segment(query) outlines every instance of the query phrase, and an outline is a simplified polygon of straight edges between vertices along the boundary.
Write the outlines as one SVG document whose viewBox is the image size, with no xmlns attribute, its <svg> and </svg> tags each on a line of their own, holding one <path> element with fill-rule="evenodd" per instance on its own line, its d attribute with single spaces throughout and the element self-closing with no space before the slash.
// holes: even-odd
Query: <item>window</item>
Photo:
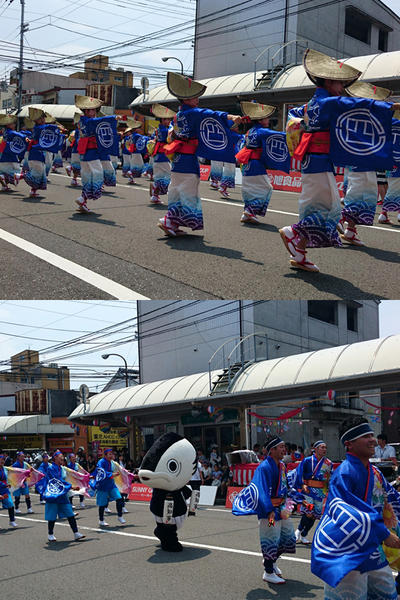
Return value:
<svg viewBox="0 0 400 600">
<path fill-rule="evenodd" d="M 369 45 L 371 36 L 371 21 L 368 16 L 351 7 L 346 8 L 345 25 L 345 34 Z"/>
<path fill-rule="evenodd" d="M 351 331 L 357 332 L 358 330 L 358 308 L 351 306 L 347 306 L 347 329 Z"/>
<path fill-rule="evenodd" d="M 383 52 L 386 52 L 388 47 L 388 31 L 381 29 L 379 31 L 378 45 L 378 49 Z"/>
<path fill-rule="evenodd" d="M 337 301 L 308 301 L 308 316 L 331 324 L 337 325 Z"/>
</svg>

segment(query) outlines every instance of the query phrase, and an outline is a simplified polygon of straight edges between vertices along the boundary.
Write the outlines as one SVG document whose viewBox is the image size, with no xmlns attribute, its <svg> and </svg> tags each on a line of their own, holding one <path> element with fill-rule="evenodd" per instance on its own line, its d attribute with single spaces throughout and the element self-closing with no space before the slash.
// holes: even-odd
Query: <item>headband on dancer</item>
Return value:
<svg viewBox="0 0 400 600">
<path fill-rule="evenodd" d="M 106 448 L 108 449 L 104 449 L 104 454 L 109 453 L 107 452 L 111 452 L 114 450 L 111 448 Z"/>
<path fill-rule="evenodd" d="M 3 454 L 0 454 L 0 458 L 4 459 L 7 457 Z"/>
<path fill-rule="evenodd" d="M 53 458 L 54 458 L 59 455 L 62 455 L 62 452 L 58 450 L 53 454 Z"/>
<path fill-rule="evenodd" d="M 24 451 L 20 451 L 19 452 L 18 451 L 16 455 L 17 457 L 25 454 Z"/>
<path fill-rule="evenodd" d="M 312 448 L 315 449 L 319 446 L 323 444 L 324 444 L 326 443 L 322 440 L 320 440 L 316 441 L 313 445 Z"/>
<path fill-rule="evenodd" d="M 269 443 L 267 443 L 265 447 L 268 453 L 270 452 L 270 450 L 282 443 L 283 443 L 283 441 L 282 439 L 278 437 L 274 437 Z"/>
<path fill-rule="evenodd" d="M 349 429 L 342 435 L 340 439 L 343 444 L 349 441 L 353 441 L 367 434 L 374 433 L 369 423 L 365 422 L 353 427 Z"/>
</svg>

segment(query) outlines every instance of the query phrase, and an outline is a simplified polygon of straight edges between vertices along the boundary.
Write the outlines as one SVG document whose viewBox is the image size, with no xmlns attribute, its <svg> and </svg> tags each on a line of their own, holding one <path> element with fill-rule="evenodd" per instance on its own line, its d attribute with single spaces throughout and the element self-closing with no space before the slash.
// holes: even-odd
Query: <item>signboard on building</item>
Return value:
<svg viewBox="0 0 400 600">
<path fill-rule="evenodd" d="M 3 450 L 18 449 L 41 449 L 43 446 L 43 437 L 40 435 L 27 435 L 23 436 L 15 435 L 11 435 L 7 436 L 0 436 L 0 444 Z"/>
<path fill-rule="evenodd" d="M 300 172 L 291 170 L 289 174 L 281 171 L 275 170 L 268 170 L 268 175 L 272 186 L 274 190 L 286 191 L 300 193 L 302 189 L 301 186 L 301 176 Z M 342 197 L 344 196 L 343 189 L 343 175 L 337 175 L 335 176 L 340 196 Z"/>
<path fill-rule="evenodd" d="M 96 426 L 89 426 L 88 429 L 88 441 L 91 443 L 96 443 L 96 446 L 100 452 L 105 448 L 110 447 L 119 449 L 127 447 L 128 443 L 128 437 L 120 437 L 120 433 L 126 433 L 126 429 L 122 428 L 111 428 L 109 432 L 105 433 L 101 431 L 100 427 Z"/>
</svg>

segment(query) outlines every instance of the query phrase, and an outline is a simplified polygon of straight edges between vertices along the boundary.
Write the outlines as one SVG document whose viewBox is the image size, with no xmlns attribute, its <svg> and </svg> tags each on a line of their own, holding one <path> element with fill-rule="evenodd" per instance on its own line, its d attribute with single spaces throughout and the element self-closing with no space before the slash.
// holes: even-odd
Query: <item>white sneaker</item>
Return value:
<svg viewBox="0 0 400 600">
<path fill-rule="evenodd" d="M 279 567 L 275 564 L 273 566 L 274 574 L 275 572 L 278 576 L 282 576 L 282 572 Z"/>
<path fill-rule="evenodd" d="M 77 542 L 77 540 L 81 540 L 85 538 L 86 536 L 79 532 L 75 532 L 77 533 L 74 533 L 74 538 Z"/>
<path fill-rule="evenodd" d="M 74 510 L 73 515 L 74 517 L 78 516 L 79 513 L 75 511 Z"/>
<path fill-rule="evenodd" d="M 306 537 L 302 536 L 300 536 L 300 540 L 302 544 L 306 545 L 310 545 L 311 543 Z"/>
<path fill-rule="evenodd" d="M 15 509 L 15 513 L 17 514 L 21 514 L 21 510 L 18 508 L 19 509 Z"/>
<path fill-rule="evenodd" d="M 49 535 L 51 534 L 48 535 L 48 540 L 49 542 L 53 542 L 57 541 L 55 535 L 53 534 Z"/>
<path fill-rule="evenodd" d="M 122 509 L 123 514 L 124 513 L 128 513 L 129 512 L 124 506 Z"/>
<path fill-rule="evenodd" d="M 125 521 L 124 517 L 120 516 L 122 517 L 118 517 L 118 521 L 122 524 L 125 524 L 126 523 L 126 519 Z"/>
<path fill-rule="evenodd" d="M 45 500 L 41 500 L 40 503 L 41 505 L 45 505 L 46 503 L 46 501 Z"/>
<path fill-rule="evenodd" d="M 9 524 L 10 527 L 16 528 L 18 526 L 16 522 L 14 521 L 10 521 Z"/>
<path fill-rule="evenodd" d="M 112 513 L 112 511 L 107 507 L 104 512 L 107 513 Z"/>
<path fill-rule="evenodd" d="M 103 527 L 106 527 L 110 525 L 105 521 L 103 520 L 104 521 L 99 521 L 99 525 Z"/>
<path fill-rule="evenodd" d="M 276 584 L 284 584 L 285 580 L 277 575 L 275 572 L 271 573 L 268 573 L 264 572 L 263 576 L 263 580 L 266 582 Z"/>
<path fill-rule="evenodd" d="M 87 507 L 85 505 L 82 501 L 80 504 L 80 508 L 84 509 L 85 508 Z"/>
<path fill-rule="evenodd" d="M 299 530 L 300 529 L 296 529 L 295 534 L 296 542 L 299 542 L 300 540 L 301 534 Z"/>
<path fill-rule="evenodd" d="M 29 508 L 27 511 L 28 514 L 33 514 L 34 512 L 32 508 Z"/>
</svg>

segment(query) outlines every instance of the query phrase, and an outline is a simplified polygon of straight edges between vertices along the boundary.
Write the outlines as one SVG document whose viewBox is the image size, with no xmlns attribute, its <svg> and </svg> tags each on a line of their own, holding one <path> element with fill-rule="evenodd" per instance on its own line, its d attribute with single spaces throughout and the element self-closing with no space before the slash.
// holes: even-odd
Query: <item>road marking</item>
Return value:
<svg viewBox="0 0 400 600">
<path fill-rule="evenodd" d="M 257 557 L 262 557 L 262 553 L 251 551 L 225 547 L 203 544 L 192 542 L 188 542 L 180 540 L 180 541 L 183 546 L 199 548 L 219 551 Z M 103 529 L 84 526 L 79 526 L 79 530 L 92 531 L 92 532 L 110 534 L 159 542 L 157 537 L 140 534 L 135 534 L 122 531 L 115 531 L 104 528 Z M 280 555 L 280 559 L 295 562 L 310 564 L 311 560 Z M 47 523 L 47 521 L 43 519 L 30 518 L 26 517 L 17 517 L 18 520 L 29 521 L 43 523 Z M 56 522 L 56 526 L 69 527 L 69 524 Z M 8 518 L 8 515 L 0 515 L 1 517 Z"/>
<path fill-rule="evenodd" d="M 111 296 L 119 300 L 147 300 L 148 298 L 137 293 L 132 290 L 69 260 L 64 258 L 4 230 L 0 228 L 0 238 L 9 243 L 37 257 L 63 271 L 107 293 Z"/>
<path fill-rule="evenodd" d="M 232 206 L 236 207 L 243 210 L 243 207 L 241 203 L 224 200 L 220 200 L 201 197 L 201 200 L 206 202 Z M 374 229 L 383 232 L 400 233 L 400 228 L 389 228 L 378 226 L 371 226 L 359 225 L 359 227 L 364 227 L 368 229 Z M 273 209 L 268 208 L 268 213 L 273 213 L 285 215 L 298 217 L 300 215 L 294 212 L 290 212 Z M 148 189 L 141 186 L 135 185 L 126 185 L 117 183 L 116 186 L 124 188 L 141 190 L 148 193 Z M 291 194 L 298 195 L 298 192 L 288 192 L 281 190 L 273 190 L 273 194 Z M 60 174 L 54 174 L 60 177 L 69 178 L 68 176 Z"/>
</svg>

